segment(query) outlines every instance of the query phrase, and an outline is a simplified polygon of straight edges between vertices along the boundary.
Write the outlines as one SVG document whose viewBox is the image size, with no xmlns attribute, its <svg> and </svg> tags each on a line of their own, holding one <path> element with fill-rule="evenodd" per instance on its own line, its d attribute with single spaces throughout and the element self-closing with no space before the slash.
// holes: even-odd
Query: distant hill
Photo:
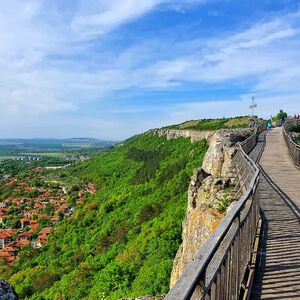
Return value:
<svg viewBox="0 0 300 300">
<path fill-rule="evenodd" d="M 114 145 L 117 141 L 102 140 L 91 138 L 70 138 L 64 139 L 44 138 L 22 139 L 8 139 L 0 138 L 0 149 L 10 151 L 30 151 L 34 152 L 39 151 L 54 151 L 73 150 L 77 150 L 91 148 L 103 148 L 108 147 Z"/>
</svg>

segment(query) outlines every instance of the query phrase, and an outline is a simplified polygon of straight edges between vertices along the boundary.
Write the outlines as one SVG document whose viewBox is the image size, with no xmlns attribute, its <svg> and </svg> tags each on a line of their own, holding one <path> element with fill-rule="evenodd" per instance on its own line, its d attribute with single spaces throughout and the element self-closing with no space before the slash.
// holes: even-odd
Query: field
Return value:
<svg viewBox="0 0 300 300">
<path fill-rule="evenodd" d="M 0 139 L 0 160 L 4 160 L 12 158 L 14 156 L 35 156 L 49 158 L 61 158 L 66 157 L 84 155 L 89 155 L 93 152 L 109 148 L 113 146 L 115 142 L 113 141 L 109 141 L 86 138 L 75 138 L 71 139 L 61 139 L 63 140 L 55 139 Z"/>
<path fill-rule="evenodd" d="M 54 152 L 44 152 L 40 151 L 42 152 L 21 152 L 17 154 L 19 155 L 28 156 L 32 156 L 49 157 L 61 157 L 65 154 L 63 153 L 68 153 L 66 152 L 62 152 L 58 151 Z"/>
</svg>

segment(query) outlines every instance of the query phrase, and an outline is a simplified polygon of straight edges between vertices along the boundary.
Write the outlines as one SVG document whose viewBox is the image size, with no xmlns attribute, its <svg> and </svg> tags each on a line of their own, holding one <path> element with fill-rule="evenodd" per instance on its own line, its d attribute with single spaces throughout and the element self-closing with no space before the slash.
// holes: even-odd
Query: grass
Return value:
<svg viewBox="0 0 300 300">
<path fill-rule="evenodd" d="M 12 157 L 9 155 L 0 155 L 0 160 L 10 159 Z"/>
<path fill-rule="evenodd" d="M 25 152 L 14 154 L 16 156 L 34 156 L 57 157 L 61 157 L 66 154 L 64 152 L 60 152 L 59 151 L 55 152 Z"/>
<path fill-rule="evenodd" d="M 70 143 L 66 144 L 62 144 L 63 147 L 66 148 L 94 148 L 95 146 L 94 144 L 88 143 Z"/>
<path fill-rule="evenodd" d="M 239 117 L 229 118 L 209 119 L 193 120 L 189 121 L 179 124 L 165 127 L 165 128 L 178 129 L 182 130 L 185 129 L 189 129 L 203 131 L 207 130 L 209 131 L 213 131 L 221 129 L 232 128 L 247 128 L 249 125 L 249 117 L 247 116 L 243 116 Z"/>
<path fill-rule="evenodd" d="M 54 170 L 56 171 L 50 171 L 45 174 L 45 181 L 50 182 L 57 182 L 61 185 L 66 187 L 69 188 L 72 186 L 80 183 L 80 179 L 77 177 L 73 176 L 70 174 L 67 176 L 62 176 L 63 173 L 64 175 L 64 171 L 60 171 Z"/>
</svg>

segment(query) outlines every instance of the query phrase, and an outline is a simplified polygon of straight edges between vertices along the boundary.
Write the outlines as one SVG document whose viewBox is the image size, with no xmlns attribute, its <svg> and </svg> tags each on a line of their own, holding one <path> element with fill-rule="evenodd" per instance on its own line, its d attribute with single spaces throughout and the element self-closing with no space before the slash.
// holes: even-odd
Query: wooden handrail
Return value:
<svg viewBox="0 0 300 300">
<path fill-rule="evenodd" d="M 295 165 L 299 168 L 300 166 L 300 146 L 294 142 L 290 134 L 290 127 L 295 126 L 300 126 L 300 120 L 294 119 L 295 120 L 291 119 L 286 121 L 283 127 L 283 133 L 286 144 L 289 150 L 290 155 Z"/>
<path fill-rule="evenodd" d="M 263 130 L 263 126 L 256 129 L 255 135 L 251 136 L 239 145 L 234 160 L 242 169 L 246 168 L 250 180 L 244 180 L 245 193 L 241 196 L 239 200 L 233 203 L 226 215 L 212 234 L 196 254 L 174 286 L 165 297 L 165 300 L 209 299 L 238 299 L 244 279 L 247 267 L 250 261 L 255 238 L 257 225 L 259 218 L 259 205 L 258 192 L 259 170 L 255 163 L 251 160 L 247 154 L 252 150 L 257 142 L 258 134 Z"/>
</svg>

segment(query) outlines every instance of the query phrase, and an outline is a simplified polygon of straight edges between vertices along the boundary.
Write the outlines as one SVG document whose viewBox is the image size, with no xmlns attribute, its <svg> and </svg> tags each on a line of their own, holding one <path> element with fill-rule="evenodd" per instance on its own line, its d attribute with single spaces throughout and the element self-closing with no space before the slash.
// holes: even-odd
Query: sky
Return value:
<svg viewBox="0 0 300 300">
<path fill-rule="evenodd" d="M 70 0 L 0 0 L 0 137 L 26 138 L 39 137 L 90 137 L 121 140 L 150 129 L 194 119 L 242 115 L 248 115 L 251 97 L 255 95 L 258 106 L 256 114 L 268 118 L 282 108 L 290 114 L 300 113 L 300 1 L 293 0 Z"/>
</svg>

